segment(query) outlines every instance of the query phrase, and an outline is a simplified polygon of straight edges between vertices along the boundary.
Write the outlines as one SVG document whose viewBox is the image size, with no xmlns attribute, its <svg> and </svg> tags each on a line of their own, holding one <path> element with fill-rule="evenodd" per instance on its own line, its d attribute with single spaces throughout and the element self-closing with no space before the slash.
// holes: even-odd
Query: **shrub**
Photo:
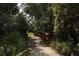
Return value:
<svg viewBox="0 0 79 59">
<path fill-rule="evenodd" d="M 58 41 L 54 41 L 50 43 L 52 44 L 50 45 L 53 49 L 57 50 L 60 54 L 65 55 L 69 55 L 71 51 L 69 42 L 62 42 Z"/>
<path fill-rule="evenodd" d="M 25 38 L 21 36 L 21 34 L 17 31 L 13 32 L 12 32 L 7 35 L 3 38 L 2 37 L 2 42 L 0 48 L 3 48 L 1 49 L 0 50 L 0 55 L 16 55 L 20 52 L 21 52 L 26 49 L 27 46 Z"/>
</svg>

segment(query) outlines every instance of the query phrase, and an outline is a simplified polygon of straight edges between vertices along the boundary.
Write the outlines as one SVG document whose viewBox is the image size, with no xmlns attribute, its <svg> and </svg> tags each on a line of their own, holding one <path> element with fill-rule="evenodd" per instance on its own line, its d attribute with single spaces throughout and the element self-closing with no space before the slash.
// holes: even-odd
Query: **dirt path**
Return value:
<svg viewBox="0 0 79 59">
<path fill-rule="evenodd" d="M 29 45 L 29 49 L 33 50 L 30 52 L 32 53 L 28 55 L 31 56 L 59 56 L 59 55 L 56 51 L 51 48 L 46 46 L 40 45 L 41 40 L 40 37 L 36 37 L 38 36 L 34 37 L 31 37 L 33 38 L 28 41 L 31 42 L 27 45 Z"/>
</svg>

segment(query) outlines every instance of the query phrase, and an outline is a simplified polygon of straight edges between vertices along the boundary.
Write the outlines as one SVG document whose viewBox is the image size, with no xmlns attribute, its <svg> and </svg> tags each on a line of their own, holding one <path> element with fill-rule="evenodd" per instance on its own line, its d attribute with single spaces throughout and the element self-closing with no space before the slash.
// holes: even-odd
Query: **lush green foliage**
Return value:
<svg viewBox="0 0 79 59">
<path fill-rule="evenodd" d="M 20 55 L 26 52 L 26 49 L 25 51 L 27 45 L 26 43 L 28 34 L 30 34 L 29 35 L 29 36 L 33 35 L 33 33 L 29 33 L 30 32 L 40 31 L 44 32 L 48 32 L 49 34 L 49 39 L 51 39 L 49 43 L 51 44 L 51 48 L 52 47 L 62 54 L 66 55 L 70 55 L 72 52 L 73 51 L 79 52 L 77 51 L 79 51 L 78 44 L 79 46 L 79 19 L 78 21 L 79 17 L 79 4 L 61 4 L 63 3 L 59 4 L 42 4 L 38 3 L 37 5 L 37 3 L 33 4 L 34 3 L 30 4 L 26 4 L 26 3 L 20 5 L 24 5 L 20 7 L 24 8 L 22 13 L 18 13 L 19 11 L 17 4 L 13 3 L 15 4 L 9 3 L 1 3 L 0 6 L 0 55 Z M 78 53 L 76 54 L 79 55 Z M 27 35 L 27 31 L 28 33 Z M 75 56 L 75 53 L 74 54 Z"/>
<path fill-rule="evenodd" d="M 46 30 L 47 30 L 49 31 L 47 31 L 43 30 L 46 32 L 49 32 L 50 36 L 51 34 L 52 36 L 53 37 L 57 40 L 62 41 L 57 43 L 59 44 L 56 43 L 55 45 L 58 47 L 60 47 L 64 49 L 63 53 L 67 53 L 66 52 L 68 53 L 68 49 L 72 49 L 72 51 L 75 47 L 76 45 L 76 48 L 78 43 L 79 39 L 78 41 L 79 33 L 78 35 L 79 29 L 78 23 L 79 25 L 78 21 L 79 23 L 78 18 L 79 20 L 79 4 L 43 4 L 45 5 L 41 4 L 28 4 L 26 5 L 25 3 L 25 6 L 28 6 L 24 8 L 26 9 L 24 9 L 26 13 L 27 13 L 31 16 L 35 17 L 36 21 L 37 21 L 39 22 L 35 22 L 38 24 L 34 24 L 38 26 L 35 26 L 35 28 L 41 28 L 38 30 L 42 30 L 43 31 L 42 27 L 43 29 L 45 27 Z M 71 45 L 69 48 L 67 43 L 64 43 L 65 41 L 71 43 L 72 47 Z M 44 22 L 45 19 L 45 22 L 48 21 L 46 24 Z M 66 48 L 62 46 L 67 46 L 67 48 Z M 43 16 L 45 18 L 42 19 Z M 46 25 L 43 26 L 44 23 Z M 47 28 L 51 28 L 49 30 Z M 40 19 L 41 21 L 39 21 Z M 43 23 L 42 22 L 43 19 Z M 53 36 L 52 34 L 53 32 Z M 63 40 L 64 42 L 62 42 Z M 40 22 L 40 25 L 39 23 Z M 48 27 L 49 26 L 51 27 Z M 62 52 L 62 49 L 61 50 Z"/>
<path fill-rule="evenodd" d="M 70 42 L 66 41 L 60 42 L 62 41 L 54 41 L 52 42 L 51 42 L 50 46 L 54 49 L 58 51 L 61 55 L 65 55 L 68 56 L 69 55 L 70 56 L 72 52 L 72 51 L 71 47 L 72 49 L 72 44 Z M 79 50 L 78 46 L 79 47 L 78 45 L 76 46 L 75 46 L 74 50 L 75 48 L 74 54 L 78 53 L 76 54 L 78 54 Z"/>
<path fill-rule="evenodd" d="M 12 32 L 10 33 L 3 38 L 1 39 L 5 41 L 1 41 L 1 44 L 0 49 L 1 47 L 0 51 L 0 55 L 16 55 L 20 52 L 24 50 L 26 48 L 26 44 L 25 46 L 26 42 L 25 38 L 22 37 L 19 32 Z M 4 53 L 3 54 L 3 52 L 4 52 Z"/>
<path fill-rule="evenodd" d="M 25 50 L 26 48 L 27 50 L 27 44 L 26 43 L 27 39 L 26 41 L 27 37 L 27 33 L 26 35 L 27 29 L 27 27 L 25 19 L 23 15 L 18 13 L 18 9 L 17 4 L 11 4 L 13 3 L 9 4 L 8 3 L 6 4 L 2 4 L 4 3 L 0 4 L 0 55 L 10 55 L 8 56 L 12 55 L 16 55 Z"/>
</svg>

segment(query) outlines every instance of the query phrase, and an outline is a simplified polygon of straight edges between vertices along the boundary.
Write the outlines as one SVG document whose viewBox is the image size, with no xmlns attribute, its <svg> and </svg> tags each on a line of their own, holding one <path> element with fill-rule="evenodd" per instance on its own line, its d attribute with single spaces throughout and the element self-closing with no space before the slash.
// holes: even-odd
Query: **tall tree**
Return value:
<svg viewBox="0 0 79 59">
<path fill-rule="evenodd" d="M 49 32 L 49 36 L 52 37 L 53 35 L 52 36 L 53 30 L 53 18 L 52 11 L 51 13 L 49 6 L 50 8 L 51 4 L 43 4 L 37 3 L 39 4 L 25 4 L 26 7 L 24 9 L 25 12 L 31 16 L 35 17 L 35 19 L 38 23 L 40 25 L 35 26 L 38 27 L 39 30 Z M 44 25 L 43 26 L 43 24 L 44 24 Z M 46 25 L 47 24 L 49 25 Z M 41 25 L 42 25 L 42 26 L 41 27 Z"/>
</svg>

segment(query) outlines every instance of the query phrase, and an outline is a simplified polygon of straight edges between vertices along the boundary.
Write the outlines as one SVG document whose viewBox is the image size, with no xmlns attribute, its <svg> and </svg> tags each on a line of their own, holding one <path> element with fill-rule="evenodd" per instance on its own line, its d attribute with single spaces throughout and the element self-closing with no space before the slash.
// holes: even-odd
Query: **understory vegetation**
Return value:
<svg viewBox="0 0 79 59">
<path fill-rule="evenodd" d="M 58 50 L 56 51 L 60 53 L 60 55 L 64 55 L 68 56 L 69 55 L 70 57 L 71 53 L 75 53 L 73 54 L 77 55 L 79 51 L 79 45 L 75 46 L 74 50 L 75 49 L 76 50 L 72 52 L 72 48 L 71 50 L 72 46 L 72 44 L 70 42 L 66 41 L 60 42 L 62 41 L 52 41 L 50 45 L 50 47 L 51 47 L 56 50 Z M 79 44 L 79 43 L 78 42 L 78 44 Z"/>
<path fill-rule="evenodd" d="M 62 4 L 54 3 L 44 3 L 46 4 L 42 3 L 0 3 L 0 55 L 2 56 L 6 55 L 4 56 L 15 56 L 28 55 L 29 53 L 28 45 L 27 44 L 27 40 L 29 40 L 29 37 L 34 36 L 34 33 L 37 32 L 44 33 L 48 33 L 48 41 L 47 41 L 43 44 L 47 44 L 45 43 L 48 42 L 50 47 L 51 47 L 56 50 L 62 55 L 71 56 L 71 55 L 76 56 L 78 56 L 79 54 L 79 5 L 78 3 L 74 4 L 70 3 L 68 4 L 62 3 L 64 4 L 60 3 Z M 42 40 L 44 40 L 43 38 Z"/>
</svg>

